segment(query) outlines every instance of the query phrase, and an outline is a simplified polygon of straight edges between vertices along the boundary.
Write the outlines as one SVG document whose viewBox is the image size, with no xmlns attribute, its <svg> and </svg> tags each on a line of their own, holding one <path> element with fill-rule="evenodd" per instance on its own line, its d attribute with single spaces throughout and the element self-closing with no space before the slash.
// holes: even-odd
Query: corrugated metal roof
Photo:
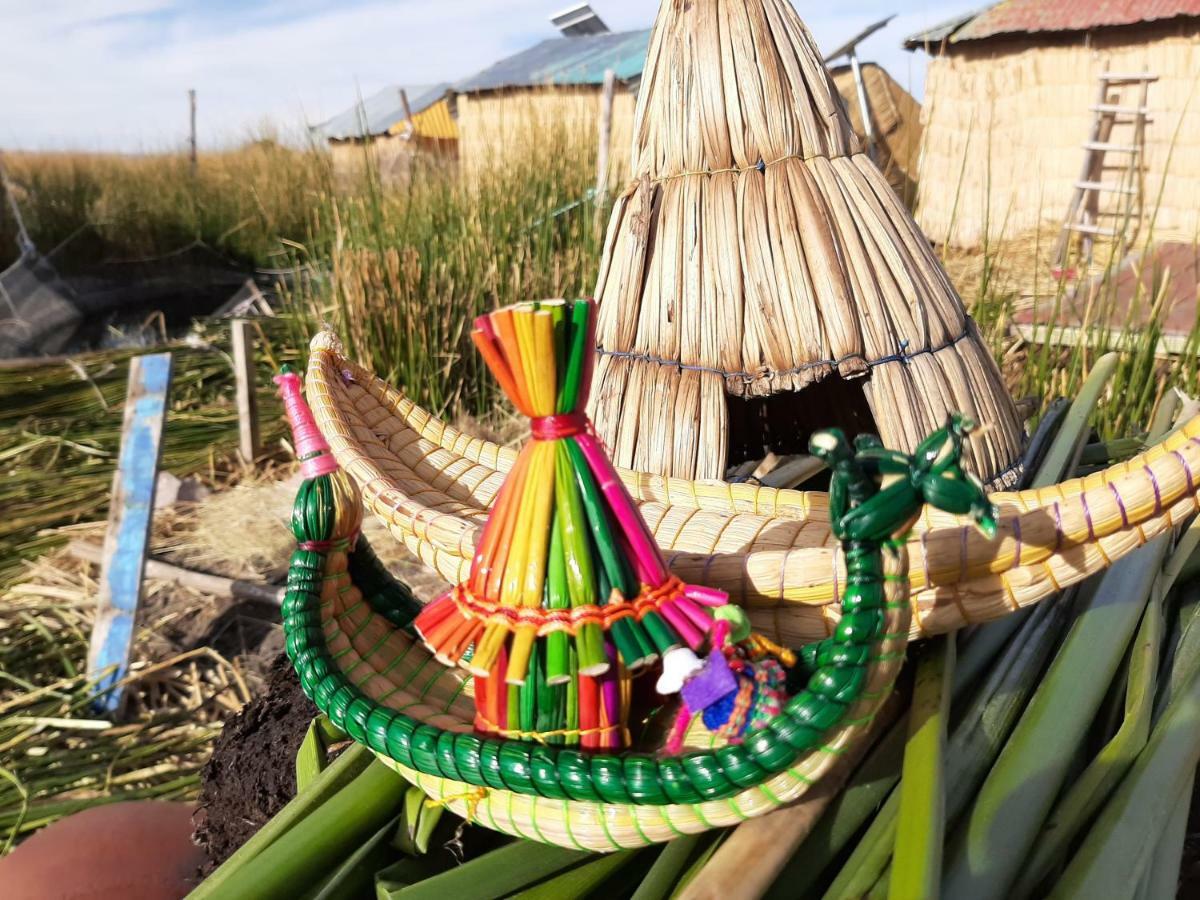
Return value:
<svg viewBox="0 0 1200 900">
<path fill-rule="evenodd" d="M 977 16 L 954 35 L 952 41 L 976 40 L 1003 34 L 1025 32 L 1079 31 L 1181 17 L 1200 16 L 1200 0 L 1050 0 L 1004 0 Z"/>
<path fill-rule="evenodd" d="M 405 121 L 404 105 L 401 98 L 401 89 L 406 92 L 410 108 L 415 118 L 419 118 L 418 114 L 442 99 L 450 88 L 448 83 L 407 86 L 391 85 L 370 96 L 322 124 L 314 126 L 313 130 L 327 139 L 340 140 L 387 134 L 394 125 Z"/>
<path fill-rule="evenodd" d="M 951 42 L 978 40 L 1007 34 L 1084 31 L 1105 27 L 1117 27 L 1175 18 L 1200 16 L 1200 0 L 1003 0 L 996 4 L 955 24 L 953 20 L 922 34 L 914 35 L 906 40 L 904 46 L 910 49 L 940 42 L 948 36 Z"/>
<path fill-rule="evenodd" d="M 413 113 L 411 125 L 414 133 L 417 137 L 445 140 L 457 140 L 459 136 L 456 120 L 451 113 L 449 101 L 441 99 L 421 111 Z M 411 123 L 402 119 L 391 126 L 386 132 L 390 135 L 404 134 Z"/>
<path fill-rule="evenodd" d="M 526 50 L 504 59 L 454 85 L 455 90 L 462 93 L 517 87 L 601 84 L 606 69 L 612 68 L 618 79 L 625 81 L 639 77 L 644 66 L 650 34 L 649 30 L 608 34 L 553 38 L 545 40 Z"/>
</svg>

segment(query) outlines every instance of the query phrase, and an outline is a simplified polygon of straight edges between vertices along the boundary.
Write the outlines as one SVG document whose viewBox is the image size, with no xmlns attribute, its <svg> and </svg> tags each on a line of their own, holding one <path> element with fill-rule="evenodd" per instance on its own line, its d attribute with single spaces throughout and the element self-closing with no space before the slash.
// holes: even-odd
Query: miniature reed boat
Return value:
<svg viewBox="0 0 1200 900">
<path fill-rule="evenodd" d="M 814 435 L 811 449 L 833 470 L 829 528 L 846 549 L 848 570 L 834 634 L 797 654 L 754 632 L 745 614 L 722 591 L 684 582 L 669 572 L 650 532 L 582 413 L 594 363 L 593 304 L 549 301 L 502 310 L 476 320 L 475 341 L 517 408 L 531 417 L 533 437 L 518 456 L 492 504 L 467 575 L 452 590 L 418 611 L 409 593 L 389 584 L 359 536 L 362 512 L 356 484 L 340 467 L 304 402 L 295 373 L 279 377 L 304 477 L 292 522 L 299 546 L 292 562 L 283 615 L 288 651 L 306 692 L 334 723 L 446 804 L 499 829 L 573 846 L 606 849 L 634 846 L 756 815 L 800 795 L 836 757 L 837 748 L 861 735 L 890 690 L 908 638 L 906 532 L 925 503 L 972 518 L 985 534 L 995 534 L 995 510 L 980 484 L 960 468 L 965 426 L 956 419 L 927 439 L 911 458 L 860 437 L 853 448 L 837 430 Z M 677 693 L 670 724 L 660 720 Z"/>
<path fill-rule="evenodd" d="M 729 493 L 724 513 L 706 492 L 717 486 L 615 473 L 580 415 L 591 365 L 590 303 L 552 301 L 495 313 L 477 325 L 477 343 L 518 407 L 534 418 L 533 439 L 519 455 L 456 434 L 408 405 L 408 419 L 387 416 L 368 374 L 337 356 L 326 337 L 314 344 L 308 389 L 319 415 L 309 412 L 294 373 L 281 379 L 304 476 L 292 524 L 298 540 L 283 612 L 288 651 L 310 698 L 338 725 L 438 801 L 475 821 L 509 833 L 573 847 L 614 851 L 740 821 L 796 799 L 867 729 L 899 672 L 908 638 L 947 624 L 939 593 L 953 590 L 960 623 L 998 614 L 980 601 L 1025 571 L 1044 573 L 1023 596 L 1028 603 L 1132 550 L 1195 509 L 1194 470 L 1200 463 L 1200 419 L 1137 459 L 1051 490 L 988 497 L 960 465 L 965 427 L 955 418 L 908 456 L 861 437 L 852 450 L 837 431 L 815 434 L 811 449 L 832 468 L 831 494 Z M 662 523 L 706 516 L 716 543 L 750 518 L 758 535 L 742 546 L 743 560 L 770 553 L 786 564 L 768 616 L 744 581 L 717 579 L 719 556 L 669 552 Z M 454 561 L 455 589 L 423 609 L 384 573 L 361 538 L 360 491 L 369 505 L 426 557 Z M 826 578 L 790 586 L 788 556 L 823 553 Z M 793 536 L 820 534 L 819 545 L 782 547 L 767 536 L 777 521 Z M 329 410 L 354 408 L 358 451 Z M 821 611 L 787 596 L 797 586 L 826 598 Z M 930 609 L 912 602 L 911 589 L 936 601 Z M 764 632 L 778 622 L 782 647 Z M 727 601 L 749 602 L 746 617 Z M 543 362 L 526 364 L 530 346 Z"/>
</svg>

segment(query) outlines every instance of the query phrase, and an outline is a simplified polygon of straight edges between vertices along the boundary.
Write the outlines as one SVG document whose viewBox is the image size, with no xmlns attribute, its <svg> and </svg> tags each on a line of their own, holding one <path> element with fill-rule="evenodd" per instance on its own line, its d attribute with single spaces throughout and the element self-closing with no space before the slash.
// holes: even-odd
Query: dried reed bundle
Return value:
<svg viewBox="0 0 1200 900">
<path fill-rule="evenodd" d="M 957 410 L 990 427 L 971 447 L 967 464 L 987 480 L 1010 483 L 1022 428 L 1002 380 L 928 243 L 855 136 L 840 96 L 805 26 L 785 0 L 666 0 L 656 21 L 639 97 L 632 152 L 635 179 L 613 209 L 596 295 L 600 302 L 598 337 L 601 355 L 591 413 L 618 466 L 690 478 L 721 478 L 727 466 L 728 396 L 751 397 L 799 390 L 834 374 L 860 381 L 884 442 L 908 450 Z"/>
</svg>

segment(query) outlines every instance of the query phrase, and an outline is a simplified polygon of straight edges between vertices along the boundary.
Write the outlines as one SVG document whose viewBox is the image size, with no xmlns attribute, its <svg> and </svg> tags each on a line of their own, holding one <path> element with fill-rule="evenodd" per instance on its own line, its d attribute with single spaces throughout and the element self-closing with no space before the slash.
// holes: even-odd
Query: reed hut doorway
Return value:
<svg viewBox="0 0 1200 900">
<path fill-rule="evenodd" d="M 744 397 L 727 394 L 725 399 L 728 417 L 727 467 L 731 470 L 747 462 L 761 459 L 768 453 L 784 456 L 807 454 L 809 439 L 815 431 L 832 427 L 840 428 L 851 439 L 861 434 L 878 434 L 878 428 L 864 392 L 866 378 L 846 379 L 835 373 L 799 391 L 789 391 L 761 397 Z"/>
</svg>

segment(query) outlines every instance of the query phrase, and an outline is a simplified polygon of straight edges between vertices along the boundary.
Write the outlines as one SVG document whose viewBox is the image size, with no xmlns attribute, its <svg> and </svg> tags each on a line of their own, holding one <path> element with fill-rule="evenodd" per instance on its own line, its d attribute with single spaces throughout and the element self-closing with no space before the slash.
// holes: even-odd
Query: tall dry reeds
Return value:
<svg viewBox="0 0 1200 900">
<path fill-rule="evenodd" d="M 584 296 L 594 281 L 599 247 L 591 189 L 595 168 L 595 145 L 571 129 L 543 124 L 520 135 L 527 152 L 499 157 L 493 165 L 472 171 L 467 179 L 439 164 L 413 176 L 405 191 L 386 191 L 370 176 L 358 191 L 327 195 L 314 207 L 310 242 L 295 249 L 295 260 L 327 275 L 301 281 L 288 300 L 299 326 L 295 338 L 299 347 L 326 320 L 334 326 L 353 356 L 407 391 L 414 400 L 438 412 L 487 413 L 499 399 L 469 340 L 469 323 L 480 313 L 527 298 Z"/>
<path fill-rule="evenodd" d="M 160 256 L 197 241 L 245 263 L 268 264 L 282 252 L 281 239 L 300 241 L 307 237 L 313 208 L 332 186 L 329 158 L 321 152 L 293 149 L 264 138 L 235 150 L 202 154 L 194 173 L 187 159 L 180 154 L 5 153 L 4 160 L 18 205 L 32 237 L 41 252 L 47 254 L 90 229 L 101 239 L 99 249 L 94 241 L 77 241 L 54 256 L 68 266 L 96 261 L 86 256 L 100 251 L 108 258 L 124 259 Z M 13 219 L 0 214 L 0 268 L 13 260 L 17 252 Z"/>
</svg>

